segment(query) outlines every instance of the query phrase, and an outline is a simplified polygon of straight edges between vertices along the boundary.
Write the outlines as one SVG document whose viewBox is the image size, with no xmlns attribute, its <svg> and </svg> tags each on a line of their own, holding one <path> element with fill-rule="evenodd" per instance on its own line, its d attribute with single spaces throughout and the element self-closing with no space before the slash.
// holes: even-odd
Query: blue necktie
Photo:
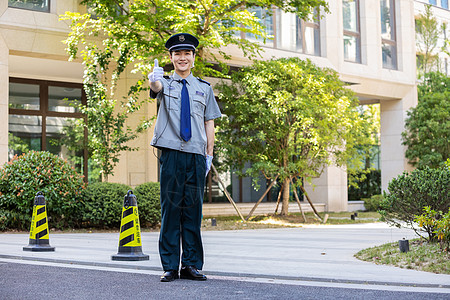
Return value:
<svg viewBox="0 0 450 300">
<path fill-rule="evenodd" d="M 186 80 L 184 79 L 182 80 L 183 86 L 181 92 L 181 104 L 180 125 L 180 134 L 182 138 L 186 142 L 190 140 L 191 136 L 191 126 L 190 111 L 189 94 L 186 85 Z"/>
</svg>

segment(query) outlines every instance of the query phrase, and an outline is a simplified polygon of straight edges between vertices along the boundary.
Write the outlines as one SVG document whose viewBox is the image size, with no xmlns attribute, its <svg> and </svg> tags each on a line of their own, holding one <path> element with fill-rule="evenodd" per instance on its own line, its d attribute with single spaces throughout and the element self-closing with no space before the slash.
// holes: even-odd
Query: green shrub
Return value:
<svg viewBox="0 0 450 300">
<path fill-rule="evenodd" d="M 154 227 L 159 224 L 161 220 L 160 193 L 160 187 L 159 183 L 153 182 L 149 182 L 140 185 L 135 188 L 134 193 L 136 195 L 139 211 L 140 222 L 142 227 Z"/>
<path fill-rule="evenodd" d="M 381 195 L 373 195 L 373 196 L 369 198 L 365 198 L 361 199 L 364 201 L 364 206 L 367 212 L 368 211 L 377 211 L 381 209 L 381 204 L 383 200 L 383 196 Z"/>
<path fill-rule="evenodd" d="M 445 214 L 441 211 L 436 212 L 436 211 L 431 209 L 428 205 L 423 210 L 423 214 L 415 217 L 415 221 L 423 228 L 427 231 L 430 229 L 434 235 L 430 238 L 431 240 L 435 238 L 439 241 L 441 250 L 445 251 L 450 252 L 450 210 Z"/>
<path fill-rule="evenodd" d="M 39 191 L 43 192 L 46 200 L 49 227 L 62 228 L 70 226 L 75 227 L 80 225 L 81 192 L 85 187 L 82 176 L 76 172 L 74 168 L 68 163 L 59 157 L 48 152 L 39 152 L 31 151 L 18 157 L 16 156 L 9 162 L 4 165 L 0 172 L 0 229 L 13 229 L 28 230 L 30 226 L 35 195 Z"/>
<path fill-rule="evenodd" d="M 381 194 L 381 170 L 372 169 L 370 170 L 365 170 L 356 172 L 353 174 L 349 174 L 349 178 L 348 199 L 351 200 L 357 200 L 365 198 L 369 198 L 374 195 Z M 353 181 L 355 184 L 350 184 L 350 175 L 352 175 Z"/>
<path fill-rule="evenodd" d="M 5 212 L 1 211 L 0 212 L 0 231 L 4 231 L 8 229 L 7 224 L 7 222 L 8 220 L 6 215 Z"/>
<path fill-rule="evenodd" d="M 405 172 L 401 175 L 391 181 L 388 186 L 389 193 L 385 193 L 380 212 L 383 219 L 388 223 L 400 227 L 403 221 L 408 226 L 413 228 L 420 235 L 419 231 L 415 227 L 415 216 L 422 214 L 423 207 L 428 206 L 433 210 L 438 211 L 448 211 L 450 204 L 450 168 L 444 167 L 433 169 L 426 167 L 423 169 L 417 169 L 409 174 Z M 433 233 L 430 228 L 427 232 L 429 237 L 433 237 Z"/>
<path fill-rule="evenodd" d="M 87 227 L 106 228 L 114 228 L 116 229 L 120 227 L 122 210 L 124 198 L 127 193 L 131 188 L 124 184 L 103 182 L 90 184 L 88 185 L 83 194 L 83 201 L 85 205 L 83 215 L 83 226 Z"/>
</svg>

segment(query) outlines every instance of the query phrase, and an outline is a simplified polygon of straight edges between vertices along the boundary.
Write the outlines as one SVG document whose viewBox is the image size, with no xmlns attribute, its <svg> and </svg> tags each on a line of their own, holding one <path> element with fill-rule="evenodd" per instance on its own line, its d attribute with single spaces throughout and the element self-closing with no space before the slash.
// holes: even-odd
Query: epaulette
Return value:
<svg viewBox="0 0 450 300">
<path fill-rule="evenodd" d="M 210 85 L 210 83 L 198 77 L 196 78 L 201 82 L 206 83 L 204 84 Z"/>
</svg>

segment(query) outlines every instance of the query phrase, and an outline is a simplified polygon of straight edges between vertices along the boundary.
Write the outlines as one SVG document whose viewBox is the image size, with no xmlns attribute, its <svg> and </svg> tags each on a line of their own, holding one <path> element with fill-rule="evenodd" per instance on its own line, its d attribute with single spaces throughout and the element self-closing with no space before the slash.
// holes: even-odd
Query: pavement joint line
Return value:
<svg viewBox="0 0 450 300">
<path fill-rule="evenodd" d="M 435 284 L 417 283 L 384 282 L 380 281 L 341 279 L 299 276 L 301 277 L 275 275 L 244 273 L 237 273 L 214 271 L 205 271 L 206 276 L 207 275 L 229 278 L 254 278 L 280 280 L 298 282 L 302 281 L 307 282 L 315 282 L 341 284 L 353 284 L 379 286 L 404 287 L 429 288 L 450 289 L 450 285 Z M 16 260 L 45 262 L 72 265 L 88 266 L 134 270 L 162 271 L 160 267 L 143 266 L 135 265 L 111 263 L 95 262 L 84 261 L 47 258 L 0 254 L 0 258 Z"/>
</svg>

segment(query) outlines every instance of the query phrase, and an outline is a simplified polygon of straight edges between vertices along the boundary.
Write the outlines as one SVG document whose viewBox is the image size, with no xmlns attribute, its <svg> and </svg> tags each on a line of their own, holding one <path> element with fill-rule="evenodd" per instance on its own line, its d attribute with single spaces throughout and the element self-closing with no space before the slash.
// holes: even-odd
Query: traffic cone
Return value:
<svg viewBox="0 0 450 300">
<path fill-rule="evenodd" d="M 48 251 L 55 251 L 55 247 L 51 247 L 49 243 L 49 232 L 47 220 L 47 213 L 45 199 L 42 192 L 39 191 L 36 195 L 34 202 L 32 219 L 31 224 L 29 241 L 29 245 L 23 248 L 24 251 L 37 251 L 41 252 Z"/>
<path fill-rule="evenodd" d="M 137 202 L 136 197 L 130 189 L 125 197 L 122 211 L 121 228 L 120 232 L 118 252 L 116 255 L 112 255 L 112 260 L 123 261 L 136 261 L 149 260 L 149 255 L 143 254 L 142 249 L 141 236 Z"/>
</svg>

